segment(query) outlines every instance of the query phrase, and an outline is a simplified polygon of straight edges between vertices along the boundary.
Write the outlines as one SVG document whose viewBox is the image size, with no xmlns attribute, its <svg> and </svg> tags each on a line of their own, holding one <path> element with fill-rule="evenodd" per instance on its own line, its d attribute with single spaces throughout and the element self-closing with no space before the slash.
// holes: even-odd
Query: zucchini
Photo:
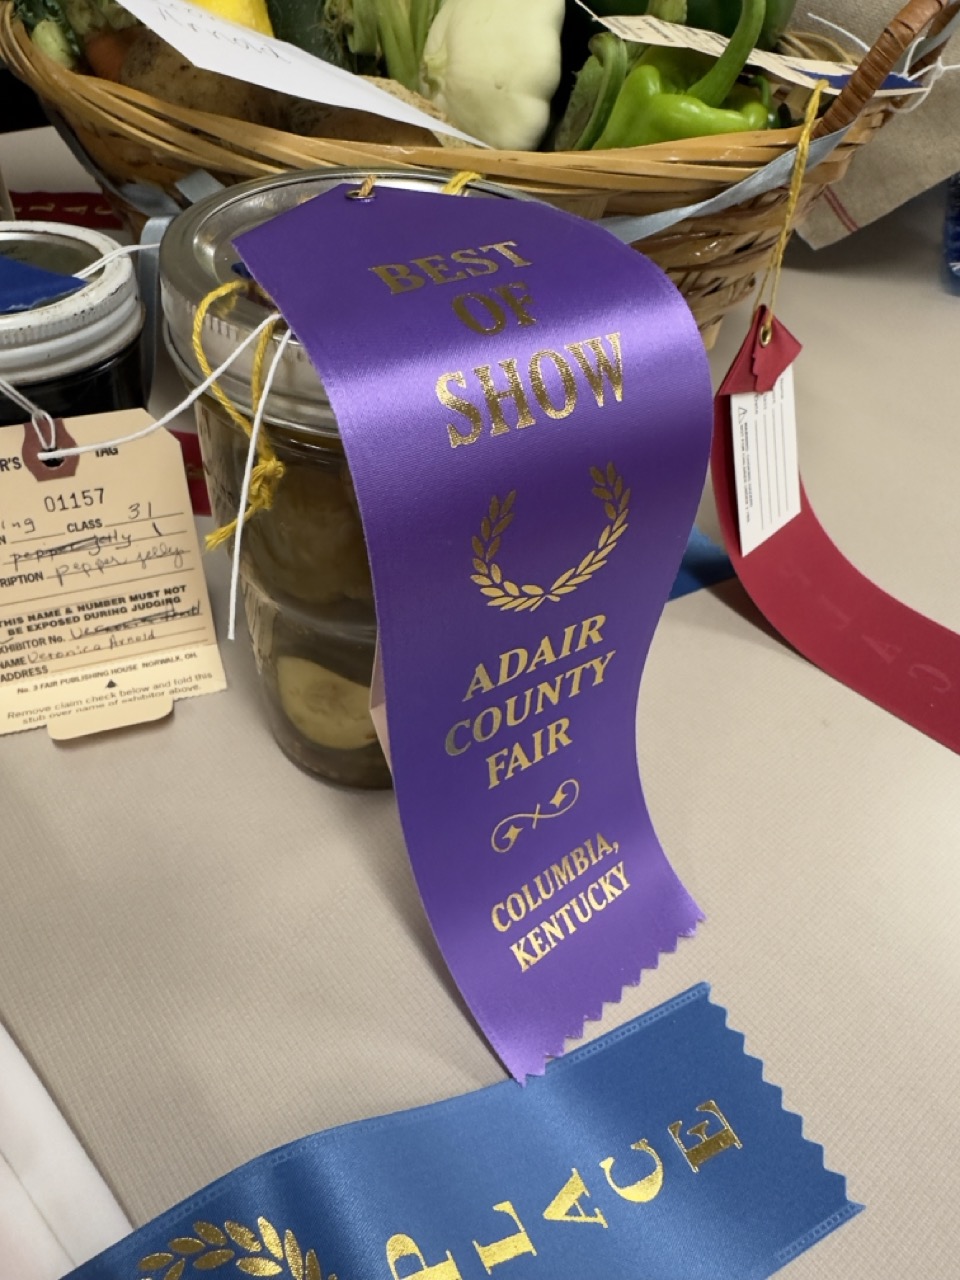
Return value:
<svg viewBox="0 0 960 1280">
<path fill-rule="evenodd" d="M 340 0 L 267 0 L 267 9 L 276 38 L 287 42 L 334 65 L 353 71 L 358 70 L 357 60 L 347 44 L 347 28 L 340 16 L 344 6 Z"/>
</svg>

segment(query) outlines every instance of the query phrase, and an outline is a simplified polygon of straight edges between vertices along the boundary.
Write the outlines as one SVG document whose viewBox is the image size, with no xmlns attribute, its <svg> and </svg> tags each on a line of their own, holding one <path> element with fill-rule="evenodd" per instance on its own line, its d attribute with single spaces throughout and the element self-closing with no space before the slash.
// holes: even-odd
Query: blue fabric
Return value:
<svg viewBox="0 0 960 1280">
<path fill-rule="evenodd" d="M 745 1054 L 742 1035 L 726 1027 L 726 1014 L 703 984 L 548 1066 L 524 1087 L 510 1081 L 457 1099 L 316 1134 L 267 1154 L 221 1179 L 73 1273 L 73 1280 L 176 1280 L 196 1273 L 273 1275 L 301 1280 L 483 1280 L 488 1274 L 504 1280 L 759 1280 L 768 1276 L 860 1211 L 847 1197 L 843 1177 L 824 1169 L 822 1148 L 803 1138 L 801 1118 L 782 1109 L 780 1090 L 762 1079 L 762 1062 Z M 389 1046 L 384 1046 L 384 1070 L 390 1070 Z"/>
<path fill-rule="evenodd" d="M 675 581 L 669 597 L 672 600 L 728 579 L 734 576 L 734 569 L 725 551 L 697 528 L 693 528 Z"/>
<path fill-rule="evenodd" d="M 71 293 L 84 287 L 87 282 L 74 276 L 51 272 L 28 263 L 18 261 L 0 253 L 0 315 L 22 311 Z"/>
</svg>

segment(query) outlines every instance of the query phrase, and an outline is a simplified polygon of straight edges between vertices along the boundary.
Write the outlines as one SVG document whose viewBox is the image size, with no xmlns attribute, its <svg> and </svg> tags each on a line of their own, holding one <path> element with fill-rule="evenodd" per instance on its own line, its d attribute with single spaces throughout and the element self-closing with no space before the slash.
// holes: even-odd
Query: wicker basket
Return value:
<svg viewBox="0 0 960 1280">
<path fill-rule="evenodd" d="M 515 185 L 590 219 L 612 214 L 641 215 L 679 208 L 708 199 L 754 173 L 796 145 L 799 129 L 710 137 L 622 150 L 564 153 L 509 152 L 452 146 L 395 146 L 302 137 L 235 120 L 179 108 L 114 83 L 65 70 L 38 51 L 13 15 L 10 0 L 0 0 L 0 56 L 70 130 L 81 151 L 114 190 L 107 192 L 133 230 L 143 222 L 143 212 L 122 198 L 126 184 L 150 184 L 184 204 L 175 183 L 200 168 L 226 184 L 287 170 L 328 166 L 473 169 L 496 181 Z M 668 230 L 644 239 L 640 248 L 666 270 L 685 296 L 709 345 L 724 314 L 753 290 L 757 273 L 765 267 L 785 217 L 786 188 L 780 187 L 723 210 L 678 222 Z M 890 99 L 876 100 L 874 92 L 915 37 L 940 30 L 960 7 L 960 0 L 909 0 L 863 59 L 855 75 L 816 126 L 817 136 L 852 125 L 830 156 L 806 174 L 797 214 L 844 173 L 852 157 L 889 115 Z"/>
</svg>

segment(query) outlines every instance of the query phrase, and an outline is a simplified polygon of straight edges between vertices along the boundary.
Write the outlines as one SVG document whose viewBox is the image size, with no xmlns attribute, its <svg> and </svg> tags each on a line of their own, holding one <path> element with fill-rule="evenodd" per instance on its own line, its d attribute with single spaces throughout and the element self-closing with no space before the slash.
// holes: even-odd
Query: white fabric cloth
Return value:
<svg viewBox="0 0 960 1280">
<path fill-rule="evenodd" d="M 57 1280 L 130 1232 L 129 1221 L 41 1083 L 5 1029 L 0 1026 L 0 1280 Z"/>
</svg>

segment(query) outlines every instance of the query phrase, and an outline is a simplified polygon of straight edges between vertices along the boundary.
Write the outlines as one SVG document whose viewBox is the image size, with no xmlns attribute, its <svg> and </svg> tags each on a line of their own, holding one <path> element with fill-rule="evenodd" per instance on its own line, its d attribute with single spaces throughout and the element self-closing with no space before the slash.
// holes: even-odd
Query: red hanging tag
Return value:
<svg viewBox="0 0 960 1280">
<path fill-rule="evenodd" d="M 764 309 L 760 309 L 716 396 L 711 468 L 714 493 L 727 552 L 744 588 L 766 619 L 801 654 L 830 675 L 954 751 L 960 752 L 960 636 L 895 599 L 858 571 L 837 548 L 815 516 L 797 472 L 798 512 L 745 553 L 738 509 L 738 487 L 732 407 L 741 393 L 772 393 L 779 380 L 790 375 L 801 344 Z M 739 473 L 740 489 L 756 476 Z"/>
<path fill-rule="evenodd" d="M 763 306 L 757 310 L 745 340 L 722 382 L 717 395 L 722 396 L 749 392 L 766 393 L 772 390 L 777 380 L 794 361 L 802 350 L 802 344 Z"/>
</svg>

